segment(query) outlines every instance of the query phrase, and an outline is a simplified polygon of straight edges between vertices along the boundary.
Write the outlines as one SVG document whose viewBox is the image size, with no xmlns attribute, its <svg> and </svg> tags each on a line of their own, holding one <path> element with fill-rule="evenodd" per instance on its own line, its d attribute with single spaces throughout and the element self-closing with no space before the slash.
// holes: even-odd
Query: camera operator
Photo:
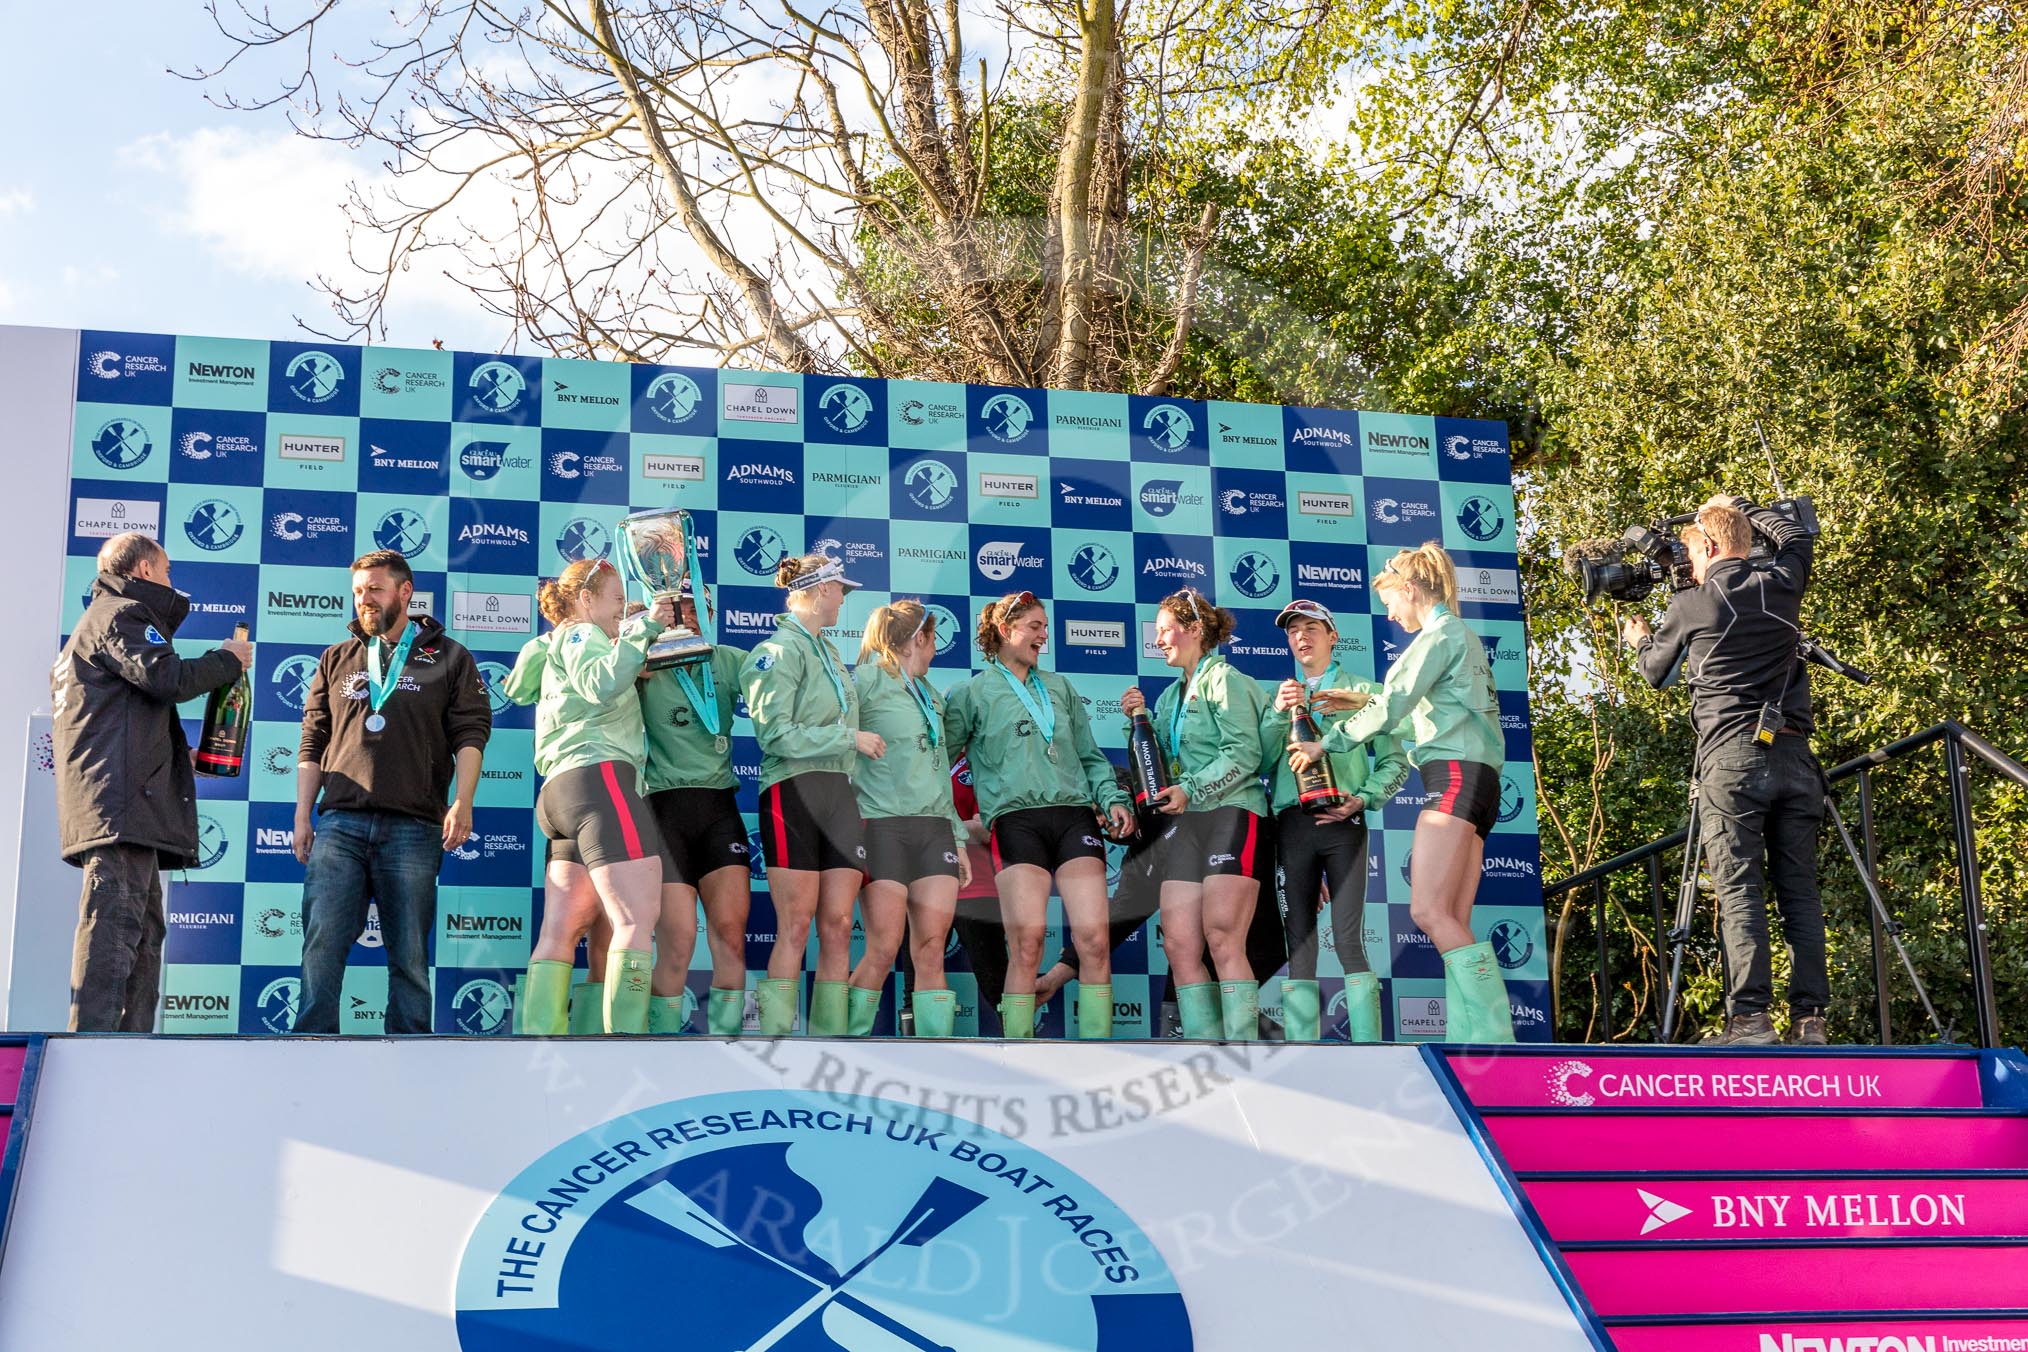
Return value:
<svg viewBox="0 0 2028 1352">
<path fill-rule="evenodd" d="M 1642 676 L 1658 689 L 1672 680 L 1679 664 L 1691 690 L 1704 857 L 1716 894 L 1725 956 L 1727 1016 L 1724 1031 L 1706 1040 L 1713 1045 L 1760 1045 L 1777 1040 L 1771 1019 L 1772 973 L 1764 885 L 1771 886 L 1790 957 L 1791 1042 L 1820 1045 L 1826 1041 L 1825 1009 L 1829 998 L 1824 927 L 1817 878 L 1817 842 L 1828 784 L 1807 740 L 1813 728 L 1807 668 L 1800 652 L 1799 610 L 1813 559 L 1809 532 L 1778 512 L 1720 494 L 1705 504 L 1680 534 L 1699 586 L 1675 594 L 1656 633 L 1637 615 L 1623 619 L 1622 634 L 1635 649 Z M 1772 562 L 1757 568 L 1748 562 L 1756 530 L 1769 544 Z"/>
</svg>

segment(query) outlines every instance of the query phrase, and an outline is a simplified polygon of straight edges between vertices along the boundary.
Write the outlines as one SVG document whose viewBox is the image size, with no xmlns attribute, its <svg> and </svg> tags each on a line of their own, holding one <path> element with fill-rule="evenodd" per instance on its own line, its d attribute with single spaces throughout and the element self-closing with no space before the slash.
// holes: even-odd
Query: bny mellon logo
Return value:
<svg viewBox="0 0 2028 1352">
<path fill-rule="evenodd" d="M 1690 1209 L 1642 1189 L 1637 1189 L 1638 1196 L 1649 1213 L 1639 1233 L 1644 1236 L 1691 1214 Z"/>
</svg>

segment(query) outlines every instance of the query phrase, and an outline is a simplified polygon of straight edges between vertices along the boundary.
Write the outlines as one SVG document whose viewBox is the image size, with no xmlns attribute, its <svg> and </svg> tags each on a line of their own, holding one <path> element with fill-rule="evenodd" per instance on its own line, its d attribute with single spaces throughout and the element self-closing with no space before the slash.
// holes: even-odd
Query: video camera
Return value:
<svg viewBox="0 0 2028 1352">
<path fill-rule="evenodd" d="M 1576 541 L 1565 551 L 1563 562 L 1566 573 L 1578 584 L 1586 604 L 1604 598 L 1630 604 L 1642 601 L 1665 581 L 1673 592 L 1697 586 L 1687 550 L 1674 532 L 1696 520 L 1696 512 L 1665 517 L 1648 525 L 1631 527 L 1616 539 L 1595 538 Z M 1814 540 L 1820 533 L 1812 499 L 1801 495 L 1770 502 L 1769 507 L 1798 525 Z M 1762 567 L 1772 561 L 1773 552 L 1757 527 L 1748 560 L 1751 567 Z"/>
</svg>

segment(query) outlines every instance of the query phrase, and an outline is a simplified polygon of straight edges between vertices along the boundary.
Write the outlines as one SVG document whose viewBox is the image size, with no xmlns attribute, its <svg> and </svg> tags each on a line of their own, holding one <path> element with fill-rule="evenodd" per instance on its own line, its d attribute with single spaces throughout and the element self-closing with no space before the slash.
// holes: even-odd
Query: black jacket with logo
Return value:
<svg viewBox="0 0 2028 1352">
<path fill-rule="evenodd" d="M 141 579 L 98 575 L 92 599 L 52 669 L 53 736 L 61 849 L 64 859 L 81 867 L 84 851 L 117 843 L 155 848 L 165 869 L 191 868 L 199 854 L 194 771 L 176 705 L 236 680 L 242 671 L 239 659 L 220 649 L 189 659 L 178 656 L 170 642 L 189 610 L 188 599 L 171 588 Z"/>
<path fill-rule="evenodd" d="M 1680 665 L 1692 695 L 1692 722 L 1701 748 L 1753 735 L 1765 704 L 1779 705 L 1786 726 L 1806 735 L 1813 731 L 1809 673 L 1799 649 L 1799 610 L 1812 565 L 1813 542 L 1803 529 L 1771 509 L 1749 508 L 1746 512 L 1759 532 L 1773 543 L 1774 559 L 1757 568 L 1744 559 L 1720 559 L 1709 566 L 1703 586 L 1675 594 L 1656 633 L 1636 649 L 1642 675 L 1655 687 L 1665 685 Z"/>
<path fill-rule="evenodd" d="M 418 630 L 397 687 L 381 710 L 388 723 L 377 735 L 364 728 L 370 712 L 365 636 L 356 619 L 348 626 L 354 637 L 324 650 L 306 700 L 298 761 L 319 764 L 323 771 L 320 807 L 326 811 L 378 811 L 435 820 L 443 818 L 458 750 L 485 747 L 491 732 L 491 702 L 476 663 L 467 649 L 446 636 L 440 623 L 427 614 L 409 618 Z"/>
</svg>

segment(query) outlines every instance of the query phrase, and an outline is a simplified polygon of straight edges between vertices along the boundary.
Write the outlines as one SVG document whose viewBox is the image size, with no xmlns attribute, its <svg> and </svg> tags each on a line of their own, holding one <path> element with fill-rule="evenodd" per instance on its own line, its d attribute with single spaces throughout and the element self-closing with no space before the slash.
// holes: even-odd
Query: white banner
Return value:
<svg viewBox="0 0 2028 1352">
<path fill-rule="evenodd" d="M 782 1042 L 103 1040 L 51 1041 L 0 1282 L 0 1347 L 387 1348 L 480 1352 L 621 1348 L 1169 1352 L 1283 1347 L 1580 1350 L 1590 1346 L 1414 1049 Z"/>
</svg>

